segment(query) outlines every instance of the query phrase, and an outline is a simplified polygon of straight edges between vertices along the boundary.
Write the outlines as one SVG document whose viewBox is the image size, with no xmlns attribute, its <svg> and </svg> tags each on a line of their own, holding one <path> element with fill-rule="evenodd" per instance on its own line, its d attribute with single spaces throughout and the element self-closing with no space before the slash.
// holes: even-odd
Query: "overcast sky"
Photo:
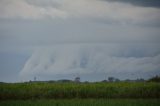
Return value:
<svg viewBox="0 0 160 106">
<path fill-rule="evenodd" d="M 34 80 L 33 79 L 35 75 L 39 81 L 40 80 L 75 79 L 73 77 L 80 76 L 82 81 L 88 80 L 91 81 L 99 81 L 111 76 L 121 79 L 126 79 L 128 78 L 133 79 L 142 78 L 147 79 L 156 75 L 160 75 L 160 0 L 0 0 L 0 81 L 11 82 Z"/>
</svg>

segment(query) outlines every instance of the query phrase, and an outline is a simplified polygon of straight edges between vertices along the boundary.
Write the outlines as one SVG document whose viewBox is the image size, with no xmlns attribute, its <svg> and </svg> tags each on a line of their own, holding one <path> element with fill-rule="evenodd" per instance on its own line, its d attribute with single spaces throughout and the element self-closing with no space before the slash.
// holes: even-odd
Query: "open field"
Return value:
<svg viewBox="0 0 160 106">
<path fill-rule="evenodd" d="M 37 99 L 69 99 L 78 98 L 82 99 L 89 98 L 122 98 L 120 99 L 125 98 L 149 98 L 153 99 L 154 98 L 160 98 L 160 83 L 146 82 L 141 83 L 139 82 L 128 82 L 100 83 L 101 82 L 97 83 L 38 83 L 34 82 L 36 83 L 17 83 L 11 84 L 3 83 L 5 84 L 0 84 L 0 100 L 25 100 L 30 99 L 28 100 Z"/>
<path fill-rule="evenodd" d="M 69 100 L 67 99 L 63 100 L 64 99 L 60 100 L 30 100 L 22 101 L 24 100 L 10 101 L 12 100 L 8 101 L 4 101 L 0 102 L 0 106 L 160 106 L 160 98 L 159 100 L 157 99 L 73 99 Z"/>
<path fill-rule="evenodd" d="M 0 106 L 160 106 L 160 83 L 146 82 L 125 82 L 103 83 L 100 82 L 96 83 L 58 83 L 38 82 L 34 82 L 30 83 L 16 83 L 12 84 L 6 83 L 1 83 L 0 86 Z"/>
</svg>

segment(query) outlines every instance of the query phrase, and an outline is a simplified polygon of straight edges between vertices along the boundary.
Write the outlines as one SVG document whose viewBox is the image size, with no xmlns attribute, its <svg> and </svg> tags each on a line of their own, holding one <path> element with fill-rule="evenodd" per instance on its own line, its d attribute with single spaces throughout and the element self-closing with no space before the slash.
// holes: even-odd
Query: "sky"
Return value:
<svg viewBox="0 0 160 106">
<path fill-rule="evenodd" d="M 142 78 L 147 79 L 160 74 L 160 0 L 0 0 L 0 82 L 17 82 L 33 80 L 35 76 L 39 80 L 49 80 L 70 79 L 72 80 L 79 75 L 82 81 L 100 81 L 106 79 L 111 76 L 122 80 L 127 79 L 133 79 Z"/>
</svg>

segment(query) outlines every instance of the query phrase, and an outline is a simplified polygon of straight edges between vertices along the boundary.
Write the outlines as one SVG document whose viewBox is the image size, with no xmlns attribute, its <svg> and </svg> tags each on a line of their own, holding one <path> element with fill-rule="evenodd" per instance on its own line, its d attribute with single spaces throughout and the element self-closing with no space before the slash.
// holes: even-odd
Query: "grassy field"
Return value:
<svg viewBox="0 0 160 106">
<path fill-rule="evenodd" d="M 25 100 L 27 101 L 20 100 L 12 101 L 14 100 L 6 101 L 2 101 L 0 102 L 0 106 L 160 106 L 160 103 L 158 99 L 73 99 L 69 100 L 65 99 L 66 100 L 61 99 L 63 100 Z"/>
<path fill-rule="evenodd" d="M 69 99 L 78 98 L 82 99 L 89 98 L 110 98 L 108 99 L 115 98 L 146 98 L 160 98 L 160 83 L 146 82 L 141 83 L 137 82 L 136 83 L 132 82 L 133 83 L 123 82 L 117 82 L 112 83 L 17 83 L 11 84 L 3 83 L 5 84 L 0 84 L 0 100 L 25 100 L 30 99 L 28 100 L 37 99 Z"/>
</svg>

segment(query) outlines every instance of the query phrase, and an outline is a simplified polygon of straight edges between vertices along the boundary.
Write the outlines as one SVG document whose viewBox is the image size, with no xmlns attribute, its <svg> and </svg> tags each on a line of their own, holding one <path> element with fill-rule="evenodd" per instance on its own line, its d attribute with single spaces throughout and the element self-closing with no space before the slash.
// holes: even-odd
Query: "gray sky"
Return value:
<svg viewBox="0 0 160 106">
<path fill-rule="evenodd" d="M 139 0 L 135 1 L 131 0 L 1 0 L 0 3 L 0 81 L 12 82 L 33 80 L 34 76 L 39 80 L 72 79 L 76 76 L 80 76 L 82 80 L 96 81 L 102 80 L 110 76 L 116 77 L 121 79 L 132 78 L 130 79 L 143 78 L 147 79 L 155 75 L 160 75 L 160 7 L 160 2 L 156 0 Z"/>
</svg>

